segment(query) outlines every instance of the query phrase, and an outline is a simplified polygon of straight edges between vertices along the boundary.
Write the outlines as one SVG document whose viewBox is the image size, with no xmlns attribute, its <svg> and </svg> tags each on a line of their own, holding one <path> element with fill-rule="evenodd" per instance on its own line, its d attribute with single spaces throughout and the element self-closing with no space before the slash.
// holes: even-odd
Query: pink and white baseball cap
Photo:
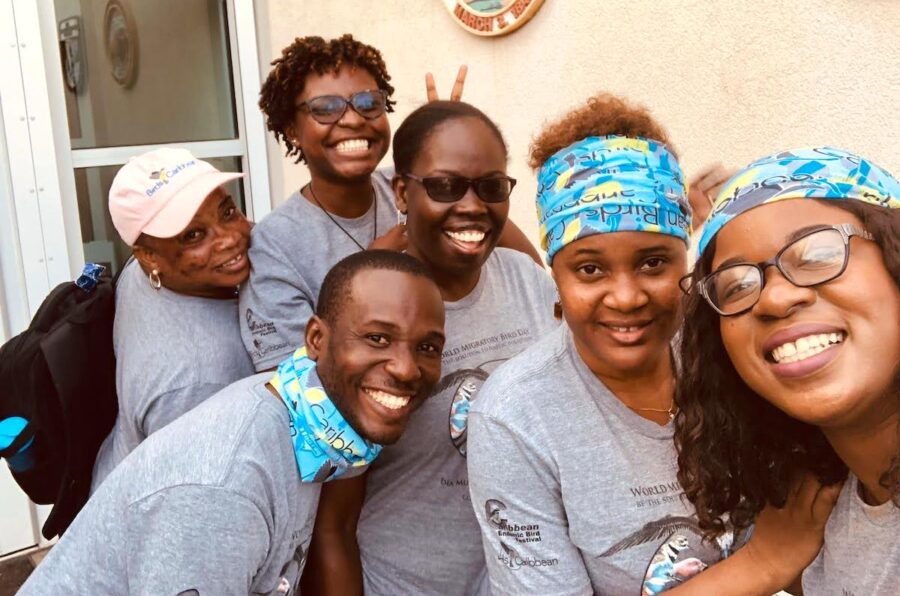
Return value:
<svg viewBox="0 0 900 596">
<path fill-rule="evenodd" d="M 186 228 L 208 195 L 221 185 L 232 180 L 242 177 L 242 173 L 221 172 L 207 162 L 196 158 L 188 150 L 175 148 L 161 148 L 131 158 L 117 173 L 109 191 L 109 210 L 113 224 L 124 241 L 131 247 L 142 233 L 159 238 L 169 238 L 177 235 Z"/>
</svg>

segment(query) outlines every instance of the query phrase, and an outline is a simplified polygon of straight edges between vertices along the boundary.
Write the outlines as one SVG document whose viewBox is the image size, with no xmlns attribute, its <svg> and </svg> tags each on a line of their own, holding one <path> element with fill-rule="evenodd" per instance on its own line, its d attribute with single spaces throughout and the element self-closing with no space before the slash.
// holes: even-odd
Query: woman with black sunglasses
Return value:
<svg viewBox="0 0 900 596">
<path fill-rule="evenodd" d="M 286 155 L 307 164 L 311 180 L 253 228 L 250 252 L 252 272 L 240 295 L 242 337 L 257 370 L 273 368 L 301 341 L 326 271 L 343 257 L 368 247 L 401 250 L 406 247 L 405 226 L 399 225 L 391 187 L 392 171 L 375 169 L 390 147 L 390 128 L 386 113 L 393 111 L 393 87 L 379 51 L 346 35 L 327 41 L 319 37 L 298 38 L 276 59 L 260 94 L 260 106 L 275 137 L 286 146 Z M 538 255 L 521 232 L 511 222 L 504 230 L 503 243 Z M 461 94 L 462 80 L 458 80 L 453 94 Z M 433 80 L 429 77 L 429 98 L 434 95 Z"/>
<path fill-rule="evenodd" d="M 728 526 L 746 528 L 766 505 L 781 505 L 799 476 L 809 472 L 824 484 L 844 483 L 822 538 L 818 535 L 763 561 L 760 576 L 781 578 L 769 588 L 779 587 L 809 563 L 802 580 L 804 594 L 896 594 L 900 569 L 900 249 L 900 183 L 884 170 L 857 155 L 829 147 L 782 152 L 759 160 L 738 173 L 722 189 L 699 246 L 700 260 L 690 280 L 681 353 L 685 368 L 677 390 L 676 440 L 679 447 L 679 478 L 704 530 L 716 536 Z"/>
<path fill-rule="evenodd" d="M 477 108 L 462 102 L 435 101 L 416 109 L 399 127 L 394 138 L 394 190 L 398 209 L 407 215 L 408 253 L 423 261 L 435 277 L 445 302 L 446 317 L 442 377 L 430 399 L 413 415 L 402 439 L 384 449 L 364 478 L 329 482 L 323 489 L 303 590 L 318 594 L 353 594 L 362 592 L 377 595 L 412 594 L 443 595 L 482 594 L 487 589 L 484 553 L 469 496 L 466 465 L 468 412 L 484 382 L 496 367 L 556 327 L 553 309 L 556 293 L 549 276 L 527 256 L 517 251 L 497 247 L 509 210 L 509 197 L 516 180 L 506 175 L 507 149 L 498 127 Z M 373 396 L 376 406 L 401 412 L 407 405 Z"/>
</svg>

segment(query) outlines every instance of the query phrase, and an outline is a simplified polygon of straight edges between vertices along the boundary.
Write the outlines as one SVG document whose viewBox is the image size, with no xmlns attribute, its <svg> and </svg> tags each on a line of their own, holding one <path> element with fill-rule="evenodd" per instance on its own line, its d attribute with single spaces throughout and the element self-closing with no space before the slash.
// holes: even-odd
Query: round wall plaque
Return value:
<svg viewBox="0 0 900 596">
<path fill-rule="evenodd" d="M 135 82 L 138 60 L 138 47 L 137 32 L 132 15 L 122 0 L 109 0 L 106 6 L 104 18 L 104 40 L 107 56 L 110 62 L 111 73 L 116 82 L 123 87 L 129 87 Z"/>
<path fill-rule="evenodd" d="M 486 36 L 496 36 L 508 34 L 520 27 L 530 20 L 542 5 L 544 0 L 444 0 L 455 21 L 468 31 L 477 35 Z"/>
</svg>

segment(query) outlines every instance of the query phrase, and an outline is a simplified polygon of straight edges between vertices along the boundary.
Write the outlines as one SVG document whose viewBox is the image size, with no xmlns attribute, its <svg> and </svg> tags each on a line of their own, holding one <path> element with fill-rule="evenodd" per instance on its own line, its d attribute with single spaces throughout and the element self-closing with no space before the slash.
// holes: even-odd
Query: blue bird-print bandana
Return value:
<svg viewBox="0 0 900 596">
<path fill-rule="evenodd" d="M 816 199 L 856 200 L 892 209 L 900 209 L 900 182 L 889 173 L 868 160 L 844 150 L 828 147 L 820 147 L 780 152 L 757 160 L 736 174 L 722 187 L 713 206 L 712 212 L 705 225 L 698 247 L 698 254 L 702 254 L 716 234 L 733 218 L 749 210 L 764 204 L 791 199 L 809 198 Z"/>
<path fill-rule="evenodd" d="M 382 449 L 381 445 L 363 439 L 350 425 L 326 394 L 316 370 L 316 363 L 308 357 L 305 347 L 299 349 L 281 363 L 270 383 L 276 390 L 289 411 L 296 460 L 302 482 L 322 482 L 338 478 L 352 471 L 354 475 L 359 473 L 375 459 Z"/>
<path fill-rule="evenodd" d="M 579 239 L 596 234 L 629 231 L 651 232 L 672 235 L 688 243 L 691 226 L 691 213 L 682 171 L 674 155 L 661 143 L 648 139 L 619 136 L 587 137 L 559 151 L 548 159 L 538 172 L 537 208 L 542 248 L 547 252 L 547 260 L 550 265 L 555 254 L 565 246 Z"/>
</svg>

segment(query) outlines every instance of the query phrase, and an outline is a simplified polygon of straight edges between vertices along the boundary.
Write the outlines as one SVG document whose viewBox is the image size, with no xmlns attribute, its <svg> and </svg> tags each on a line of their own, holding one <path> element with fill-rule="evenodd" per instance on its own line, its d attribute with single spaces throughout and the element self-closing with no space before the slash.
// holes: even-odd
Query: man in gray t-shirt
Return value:
<svg viewBox="0 0 900 596">
<path fill-rule="evenodd" d="M 487 381 L 472 408 L 469 423 L 469 486 L 485 549 L 492 591 L 499 594 L 560 594 L 653 595 L 680 584 L 722 558 L 732 548 L 730 536 L 711 543 L 701 541 L 702 534 L 677 479 L 677 467 L 672 425 L 661 426 L 634 413 L 610 392 L 579 357 L 569 327 L 565 325 L 501 367 Z"/>
<path fill-rule="evenodd" d="M 496 248 L 482 267 L 478 283 L 469 294 L 457 302 L 445 302 L 447 340 L 442 359 L 442 379 L 427 402 L 412 417 L 407 431 L 397 444 L 387 447 L 367 473 L 365 500 L 358 522 L 357 537 L 367 595 L 409 594 L 447 595 L 480 594 L 486 589 L 485 562 L 477 524 L 469 498 L 467 469 L 467 415 L 471 404 L 478 402 L 480 386 L 503 361 L 514 356 L 558 325 L 552 314 L 557 292 L 551 278 L 526 255 L 510 249 Z"/>
<path fill-rule="evenodd" d="M 312 470 L 345 468 L 347 424 L 367 442 L 391 443 L 398 439 L 414 409 L 421 404 L 439 378 L 444 316 L 440 293 L 426 269 L 410 256 L 384 251 L 355 254 L 339 263 L 325 279 L 317 315 L 309 321 L 305 344 L 327 395 L 343 418 L 319 418 L 322 389 L 298 397 L 288 389 L 300 381 L 284 381 L 296 361 L 277 373 L 283 393 L 276 390 L 268 372 L 234 383 L 144 441 L 107 478 L 23 588 L 21 594 L 73 593 L 78 594 L 292 594 L 306 560 L 321 484 L 300 479 L 311 471 L 298 467 L 314 453 L 319 458 Z M 304 401 L 309 407 L 286 407 L 289 398 Z M 317 437 L 314 450 L 302 438 Z M 357 473 L 366 469 L 357 463 L 350 469 Z M 395 292 L 378 292 L 382 287 L 393 287 Z"/>
</svg>

